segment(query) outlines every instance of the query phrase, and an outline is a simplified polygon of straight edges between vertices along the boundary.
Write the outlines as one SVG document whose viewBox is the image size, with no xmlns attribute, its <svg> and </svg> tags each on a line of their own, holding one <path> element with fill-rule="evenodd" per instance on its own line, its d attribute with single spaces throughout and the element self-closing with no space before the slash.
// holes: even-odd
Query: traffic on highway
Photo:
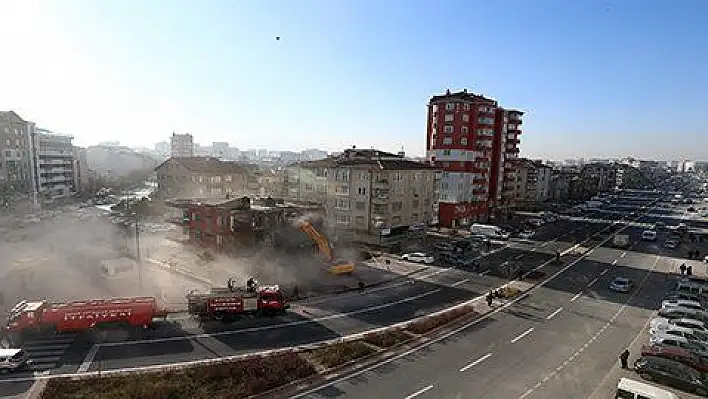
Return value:
<svg viewBox="0 0 708 399">
<path fill-rule="evenodd" d="M 17 352 L 6 352 L 12 372 L 0 377 L 0 391 L 8 395 L 26 391 L 36 378 L 85 373 L 100 370 L 130 370 L 179 364 L 318 342 L 390 325 L 444 309 L 477 297 L 482 302 L 488 293 L 517 278 L 536 286 L 515 301 L 494 301 L 486 314 L 461 328 L 426 341 L 423 346 L 332 379 L 324 384 L 292 392 L 292 396 L 312 398 L 338 396 L 377 398 L 404 397 L 587 397 L 593 393 L 617 363 L 618 358 L 668 300 L 691 300 L 696 282 L 675 280 L 682 263 L 691 264 L 693 276 L 706 275 L 703 262 L 683 259 L 683 252 L 695 250 L 692 243 L 684 243 L 673 251 L 660 245 L 674 230 L 661 228 L 659 222 L 671 227 L 684 223 L 687 227 L 685 237 L 703 227 L 701 219 L 692 219 L 682 205 L 661 202 L 662 195 L 646 193 L 609 197 L 601 209 L 586 210 L 582 215 L 566 213 L 521 214 L 518 230 L 501 228 L 508 237 L 482 238 L 478 231 L 460 235 L 431 234 L 425 248 L 400 254 L 382 254 L 357 266 L 384 269 L 399 276 L 379 286 L 368 287 L 364 290 L 292 301 L 287 310 L 269 317 L 245 316 L 231 323 L 220 323 L 219 311 L 246 307 L 244 299 L 220 307 L 207 296 L 195 297 L 195 313 L 208 312 L 217 322 L 192 317 L 188 311 L 156 315 L 153 327 L 137 335 L 119 330 L 90 335 L 75 333 L 26 337 Z M 155 267 L 145 271 L 186 287 L 193 283 Z M 633 359 L 658 357 L 656 348 L 670 346 L 664 341 L 646 350 L 631 350 Z M 673 318 L 666 317 L 654 330 L 669 331 Z M 621 234 L 630 238 L 627 247 L 613 238 Z M 646 230 L 657 232 L 654 240 L 643 239 Z"/>
</svg>

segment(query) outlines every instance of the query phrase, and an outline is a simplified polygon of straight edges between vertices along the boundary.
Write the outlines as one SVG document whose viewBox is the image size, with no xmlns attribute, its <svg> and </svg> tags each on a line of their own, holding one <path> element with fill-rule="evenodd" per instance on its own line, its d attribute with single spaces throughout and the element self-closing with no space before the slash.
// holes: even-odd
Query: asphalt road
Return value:
<svg viewBox="0 0 708 399">
<path fill-rule="evenodd" d="M 53 349 L 55 361 L 32 367 L 28 371 L 0 377 L 0 393 L 22 392 L 27 389 L 28 379 L 37 374 L 59 374 L 79 371 L 117 369 L 147 365 L 155 365 L 232 355 L 261 349 L 288 346 L 323 340 L 405 320 L 432 312 L 483 294 L 508 280 L 490 274 L 495 265 L 509 261 L 522 262 L 527 270 L 536 267 L 553 258 L 556 250 L 563 251 L 573 246 L 576 240 L 582 240 L 605 228 L 609 222 L 560 221 L 554 225 L 545 226 L 531 241 L 513 240 L 507 246 L 481 259 L 482 268 L 478 272 L 432 267 L 409 278 L 369 290 L 364 295 L 353 293 L 310 300 L 295 305 L 289 315 L 270 319 L 245 319 L 230 325 L 207 325 L 201 328 L 192 320 L 179 316 L 137 340 L 118 333 L 102 337 L 98 345 L 73 336 L 48 338 L 43 341 L 31 342 L 30 356 L 39 357 Z M 637 255 L 631 253 L 622 257 L 622 251 L 608 248 L 598 248 L 585 260 L 579 262 L 522 303 L 494 316 L 494 320 L 481 323 L 470 336 L 471 344 L 497 348 L 494 343 L 514 339 L 510 335 L 522 333 L 532 327 L 539 330 L 530 332 L 529 336 L 545 331 L 539 324 L 560 307 L 565 307 L 550 319 L 560 322 L 574 315 L 570 310 L 586 302 L 583 295 L 578 295 L 594 274 L 602 273 L 615 259 L 620 266 L 638 256 L 643 256 L 639 262 L 645 264 L 653 248 L 645 248 Z M 581 339 L 582 335 L 566 334 L 568 329 L 575 326 L 586 335 L 612 311 L 601 307 L 586 320 L 578 315 L 558 329 L 561 339 Z M 596 284 L 604 288 L 611 273 L 605 271 Z M 560 267 L 552 262 L 542 270 L 549 276 Z M 547 347 L 541 354 L 560 357 L 563 353 Z M 573 348 L 577 341 L 571 340 L 557 346 Z M 356 394 L 357 397 L 385 397 L 369 391 L 373 396 Z M 401 379 L 408 388 L 414 386 L 410 379 Z M 400 396 L 403 390 L 388 390 L 388 394 L 395 392 Z M 493 355 L 485 361 L 498 361 Z M 533 378 L 534 374 L 528 374 L 525 381 Z M 522 355 L 516 349 L 511 354 Z M 440 362 L 451 362 L 452 358 Z M 516 345 L 526 348 L 530 345 Z"/>
<path fill-rule="evenodd" d="M 479 272 L 433 267 L 428 268 L 409 278 L 367 290 L 364 295 L 353 293 L 315 299 L 296 304 L 288 315 L 274 318 L 245 319 L 231 325 L 211 324 L 200 327 L 193 320 L 179 315 L 155 330 L 147 333 L 138 340 L 119 332 L 101 336 L 97 347 L 82 336 L 70 335 L 29 340 L 26 347 L 36 362 L 26 371 L 0 377 L 0 392 L 8 395 L 26 391 L 30 379 L 36 375 L 58 374 L 85 371 L 115 369 L 218 357 L 259 350 L 307 343 L 340 336 L 402 321 L 438 310 L 483 294 L 505 283 L 506 279 L 489 275 L 490 268 L 497 264 L 512 260 L 533 268 L 553 258 L 556 250 L 565 250 L 574 245 L 569 239 L 573 233 L 584 234 L 598 230 L 601 226 L 561 222 L 544 227 L 531 241 L 514 241 L 481 259 L 482 268 Z M 193 283 L 169 275 L 171 285 L 176 285 L 185 290 Z"/>
<path fill-rule="evenodd" d="M 323 386 L 304 391 L 299 397 L 315 398 L 330 397 L 379 398 L 523 398 L 588 397 L 602 381 L 617 360 L 619 353 L 635 339 L 653 313 L 670 283 L 665 272 L 674 270 L 679 261 L 655 243 L 638 242 L 628 251 L 601 246 L 525 299 L 448 338 L 407 355 L 341 378 Z M 614 276 L 627 276 L 638 284 L 632 294 L 618 294 L 608 290 L 609 283 Z M 632 227 L 627 230 L 636 241 L 642 228 Z"/>
</svg>

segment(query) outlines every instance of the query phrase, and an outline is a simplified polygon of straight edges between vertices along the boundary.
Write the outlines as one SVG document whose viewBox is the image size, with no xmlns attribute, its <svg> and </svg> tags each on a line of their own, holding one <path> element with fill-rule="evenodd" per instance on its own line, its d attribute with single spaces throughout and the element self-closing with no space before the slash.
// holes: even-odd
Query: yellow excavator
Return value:
<svg viewBox="0 0 708 399">
<path fill-rule="evenodd" d="M 348 260 L 335 260 L 333 250 L 325 236 L 318 231 L 308 222 L 304 222 L 298 227 L 314 241 L 318 245 L 319 251 L 324 257 L 328 265 L 328 270 L 330 273 L 335 275 L 350 274 L 355 270 L 355 262 Z"/>
</svg>

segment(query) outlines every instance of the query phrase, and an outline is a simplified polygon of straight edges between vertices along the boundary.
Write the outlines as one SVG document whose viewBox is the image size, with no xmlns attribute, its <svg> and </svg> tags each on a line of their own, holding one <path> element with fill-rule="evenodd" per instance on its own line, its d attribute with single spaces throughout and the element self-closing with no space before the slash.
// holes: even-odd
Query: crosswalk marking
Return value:
<svg viewBox="0 0 708 399">
<path fill-rule="evenodd" d="M 35 375 L 44 375 L 57 366 L 57 364 L 62 358 L 68 349 L 76 339 L 76 334 L 61 334 L 61 335 L 34 337 L 28 337 L 23 343 L 22 348 L 28 353 L 30 361 L 29 370 L 33 371 Z"/>
</svg>

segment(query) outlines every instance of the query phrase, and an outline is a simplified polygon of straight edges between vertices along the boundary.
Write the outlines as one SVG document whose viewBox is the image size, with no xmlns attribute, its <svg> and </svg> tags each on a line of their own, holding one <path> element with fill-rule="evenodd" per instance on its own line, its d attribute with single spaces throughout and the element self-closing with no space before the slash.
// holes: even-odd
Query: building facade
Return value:
<svg viewBox="0 0 708 399">
<path fill-rule="evenodd" d="M 30 131 L 32 124 L 24 120 L 12 111 L 0 111 L 0 199 L 5 199 L 20 195 L 27 195 L 31 192 L 32 184 L 32 172 L 30 148 Z"/>
<path fill-rule="evenodd" d="M 194 142 L 192 134 L 179 134 L 173 133 L 170 144 L 171 158 L 184 157 L 194 157 L 195 153 Z"/>
<path fill-rule="evenodd" d="M 155 169 L 157 173 L 158 191 L 165 198 L 220 198 L 244 196 L 249 194 L 249 168 L 235 162 L 225 161 L 210 157 L 181 157 L 167 159 Z"/>
<path fill-rule="evenodd" d="M 445 94 L 434 96 L 429 100 L 426 144 L 427 158 L 431 165 L 444 171 L 440 180 L 439 219 L 440 224 L 447 227 L 464 226 L 476 221 L 484 221 L 490 216 L 491 212 L 514 201 L 508 191 L 512 188 L 503 185 L 506 168 L 512 167 L 508 161 L 513 160 L 518 154 L 518 147 L 522 112 L 501 108 L 496 101 L 477 94 L 468 93 L 466 89 L 460 92 L 453 93 L 448 90 Z"/>
<path fill-rule="evenodd" d="M 525 206 L 534 206 L 539 203 L 546 201 L 550 198 L 551 192 L 552 168 L 539 161 L 535 161 L 527 159 L 519 159 L 512 163 L 516 171 L 516 178 L 515 197 L 518 204 Z"/>
<path fill-rule="evenodd" d="M 323 203 L 326 216 L 325 224 L 329 235 L 336 240 L 384 244 L 409 231 L 413 227 L 437 223 L 436 184 L 437 171 L 429 165 L 408 160 L 400 156 L 372 149 L 361 150 L 353 148 L 346 150 L 337 156 L 333 156 L 317 161 L 308 161 L 289 166 L 286 171 L 286 181 L 288 197 L 300 201 Z"/>
<path fill-rule="evenodd" d="M 31 134 L 31 148 L 33 171 L 33 189 L 41 199 L 56 199 L 75 195 L 77 190 L 77 176 L 75 168 L 76 161 L 72 142 L 73 136 L 56 134 L 46 129 L 33 128 Z"/>
</svg>

